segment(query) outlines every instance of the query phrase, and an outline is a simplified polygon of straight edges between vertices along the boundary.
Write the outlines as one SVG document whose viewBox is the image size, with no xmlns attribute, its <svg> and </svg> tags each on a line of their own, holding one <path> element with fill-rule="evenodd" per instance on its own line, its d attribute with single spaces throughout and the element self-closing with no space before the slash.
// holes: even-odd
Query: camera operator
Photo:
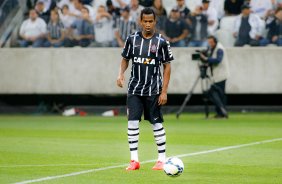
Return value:
<svg viewBox="0 0 282 184">
<path fill-rule="evenodd" d="M 216 107 L 215 109 L 216 113 L 215 118 L 228 118 L 228 116 L 226 108 L 226 102 L 225 87 L 226 81 L 229 75 L 228 60 L 225 49 L 222 44 L 217 41 L 216 37 L 210 35 L 207 39 L 209 45 L 205 53 L 201 52 L 200 57 L 201 61 L 209 65 L 210 66 L 207 72 L 209 76 L 211 76 L 213 80 L 213 83 L 208 93 L 211 100 L 214 104 Z"/>
</svg>

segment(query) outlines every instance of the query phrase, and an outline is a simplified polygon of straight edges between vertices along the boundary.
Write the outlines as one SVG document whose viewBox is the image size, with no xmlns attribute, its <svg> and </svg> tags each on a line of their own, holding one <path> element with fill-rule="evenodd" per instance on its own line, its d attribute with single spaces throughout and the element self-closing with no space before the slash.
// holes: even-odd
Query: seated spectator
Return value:
<svg viewBox="0 0 282 184">
<path fill-rule="evenodd" d="M 43 2 L 44 4 L 44 12 L 48 12 L 49 10 L 49 12 L 55 8 L 56 7 L 56 3 L 55 0 L 37 0 Z"/>
<path fill-rule="evenodd" d="M 224 0 L 210 0 L 210 7 L 214 8 L 215 9 L 217 13 L 217 18 L 220 20 L 223 16 L 224 18 L 225 13 L 224 15 Z"/>
<path fill-rule="evenodd" d="M 130 0 L 111 0 L 113 4 L 113 6 L 117 7 L 118 8 L 124 8 L 125 6 L 129 6 Z"/>
<path fill-rule="evenodd" d="M 90 45 L 94 38 L 94 30 L 92 22 L 91 23 L 90 18 L 88 8 L 84 7 L 81 9 L 82 17 L 75 20 L 74 22 L 71 26 L 70 33 L 71 37 L 66 39 L 65 40 L 65 46 L 70 47 L 77 46 L 86 47 Z M 74 30 L 75 28 L 77 31 L 77 33 L 75 35 Z"/>
<path fill-rule="evenodd" d="M 89 16 L 89 21 L 92 21 L 93 24 L 94 21 L 96 16 L 94 10 L 92 6 L 88 5 L 84 5 L 82 2 L 82 0 L 73 0 L 74 6 L 76 10 L 75 12 L 70 12 L 74 14 L 73 15 L 79 18 L 81 16 L 82 10 L 82 9 L 87 8 L 89 13 L 88 12 Z"/>
<path fill-rule="evenodd" d="M 144 9 L 144 7 L 140 5 L 139 6 L 139 1 L 137 0 L 131 0 L 130 5 L 130 14 L 132 21 L 136 22 L 136 24 L 140 24 L 139 23 L 140 16 L 142 9 Z"/>
<path fill-rule="evenodd" d="M 185 1 L 186 0 L 176 0 L 177 4 L 176 7 L 179 11 L 181 16 L 181 18 L 185 19 L 188 18 L 188 17 L 190 13 L 190 9 L 186 6 Z"/>
<path fill-rule="evenodd" d="M 109 15 L 110 13 L 114 21 L 120 17 L 121 16 L 120 12 L 120 8 L 115 7 L 112 2 L 111 0 L 107 0 L 106 3 L 107 8 Z"/>
<path fill-rule="evenodd" d="M 115 37 L 117 44 L 114 44 L 114 46 L 118 45 L 119 47 L 123 47 L 126 39 L 129 35 L 137 30 L 137 26 L 135 21 L 132 21 L 131 17 L 130 16 L 130 11 L 129 7 L 124 7 L 126 8 L 121 9 L 121 16 L 120 18 L 116 20 L 115 25 Z"/>
<path fill-rule="evenodd" d="M 250 2 L 250 6 L 253 13 L 259 16 L 260 18 L 265 19 L 268 11 L 272 10 L 273 9 L 271 0 L 251 0 Z"/>
<path fill-rule="evenodd" d="M 94 43 L 93 46 L 96 47 L 107 47 L 111 46 L 114 40 L 113 21 L 112 16 L 106 11 L 106 7 L 102 5 L 101 5 L 98 7 L 96 19 L 94 23 L 95 37 L 96 38 Z"/>
<path fill-rule="evenodd" d="M 45 6 L 42 0 L 38 0 L 40 1 L 37 1 L 35 8 L 36 11 L 39 17 L 43 19 L 46 23 L 47 24 L 49 22 L 50 18 L 50 11 L 46 11 L 46 12 L 44 11 L 45 7 L 43 6 Z"/>
<path fill-rule="evenodd" d="M 61 11 L 59 11 L 59 15 L 60 19 L 63 24 L 65 29 L 69 29 L 73 23 L 76 19 L 76 17 L 72 15 L 71 14 L 69 10 L 69 8 L 67 4 L 65 4 L 64 6 L 63 4 Z"/>
<path fill-rule="evenodd" d="M 163 26 L 165 21 L 166 21 L 167 17 L 167 13 L 163 5 L 162 0 L 154 0 L 153 2 L 153 6 L 151 7 L 154 11 L 156 15 L 157 25 L 156 23 L 156 28 L 158 31 L 163 30 Z"/>
<path fill-rule="evenodd" d="M 280 8 L 276 10 L 275 15 L 273 18 L 268 18 L 266 27 L 268 30 L 267 38 L 262 40 L 264 41 L 261 43 L 264 45 L 270 44 L 268 43 L 276 44 L 278 46 L 282 46 L 282 8 Z"/>
<path fill-rule="evenodd" d="M 191 13 L 191 14 L 189 17 L 189 28 L 191 36 L 190 41 L 188 45 L 190 47 L 207 47 L 207 43 L 206 40 L 208 36 L 208 20 L 207 15 L 206 15 L 202 13 L 202 9 L 200 7 L 196 7 L 195 11 Z"/>
<path fill-rule="evenodd" d="M 243 46 L 246 44 L 248 44 L 252 46 L 259 46 L 260 44 L 262 24 L 262 19 L 261 21 L 260 17 L 255 14 L 251 13 L 250 7 L 249 4 L 244 4 L 242 7 L 242 14 L 238 15 L 235 21 L 234 27 L 235 33 L 234 31 L 233 35 L 236 39 L 235 46 Z"/>
<path fill-rule="evenodd" d="M 153 6 L 153 0 L 139 0 L 139 4 L 144 7 L 149 7 Z"/>
<path fill-rule="evenodd" d="M 64 42 L 64 27 L 62 22 L 60 21 L 58 12 L 54 10 L 50 12 L 52 13 L 51 14 L 50 21 L 47 26 L 47 39 L 45 43 L 44 44 L 45 47 L 59 47 L 63 46 Z"/>
<path fill-rule="evenodd" d="M 230 16 L 239 15 L 241 12 L 241 8 L 244 3 L 244 0 L 225 0 L 224 5 L 224 7 L 225 15 Z"/>
<path fill-rule="evenodd" d="M 69 13 L 70 12 L 75 12 L 76 10 L 74 6 L 74 0 L 61 0 L 57 3 L 57 7 L 61 9 L 63 9 L 63 7 L 67 5 Z"/>
<path fill-rule="evenodd" d="M 202 13 L 206 15 L 208 19 L 208 34 L 210 35 L 214 35 L 214 34 L 218 27 L 218 19 L 217 12 L 214 8 L 210 6 L 210 0 L 202 0 L 202 6 L 200 8 L 202 9 Z"/>
<path fill-rule="evenodd" d="M 28 9 L 29 10 L 34 9 L 37 3 L 37 2 L 41 1 L 44 5 L 44 9 L 43 12 L 48 12 L 49 10 L 49 12 L 55 8 L 56 6 L 55 0 L 28 0 L 26 1 L 26 5 Z"/>
<path fill-rule="evenodd" d="M 34 10 L 36 9 L 31 9 L 29 12 L 29 18 L 23 22 L 20 28 L 20 36 L 22 40 L 19 41 L 20 46 L 23 47 L 27 47 L 30 45 L 33 47 L 42 47 L 45 38 L 46 30 L 46 24 L 44 20 L 39 17 L 38 16 L 36 11 Z"/>
<path fill-rule="evenodd" d="M 185 38 L 186 38 L 188 34 L 188 30 L 187 26 L 185 22 L 181 17 L 179 10 L 177 8 L 173 8 L 170 13 L 170 15 L 168 19 L 167 18 L 164 24 L 164 29 L 165 30 L 161 31 L 163 35 L 170 43 L 172 47 L 185 47 Z"/>
</svg>

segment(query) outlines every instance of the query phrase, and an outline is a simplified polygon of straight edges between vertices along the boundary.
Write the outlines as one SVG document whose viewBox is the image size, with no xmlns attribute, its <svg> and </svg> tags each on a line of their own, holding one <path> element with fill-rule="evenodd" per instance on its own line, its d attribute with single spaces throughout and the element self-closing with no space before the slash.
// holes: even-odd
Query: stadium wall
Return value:
<svg viewBox="0 0 282 184">
<path fill-rule="evenodd" d="M 124 94 L 127 90 L 116 87 L 116 81 L 119 65 L 121 58 L 120 53 L 122 49 L 116 48 L 86 48 L 32 49 L 28 48 L 10 49 L 0 49 L 0 94 L 100 94 L 104 94 L 108 95 L 119 94 Z M 227 94 L 282 94 L 282 79 L 281 75 L 282 63 L 281 61 L 282 55 L 281 49 L 276 47 L 260 48 L 250 48 L 231 48 L 227 49 L 227 56 L 229 60 L 230 70 L 231 75 L 227 84 Z M 169 90 L 169 94 L 186 94 L 191 87 L 199 73 L 197 62 L 191 60 L 191 55 L 195 49 L 191 48 L 173 48 L 173 52 L 175 59 L 172 64 L 172 70 L 171 84 Z M 201 93 L 200 82 L 194 93 Z M 129 69 L 126 74 L 129 76 Z"/>
</svg>

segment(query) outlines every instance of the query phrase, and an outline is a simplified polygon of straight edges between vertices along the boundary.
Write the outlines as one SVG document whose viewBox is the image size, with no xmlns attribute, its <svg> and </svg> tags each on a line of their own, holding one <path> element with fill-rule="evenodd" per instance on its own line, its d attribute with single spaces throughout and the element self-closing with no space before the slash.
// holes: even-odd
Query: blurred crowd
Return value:
<svg viewBox="0 0 282 184">
<path fill-rule="evenodd" d="M 170 42 L 172 47 L 203 47 L 207 46 L 206 39 L 209 35 L 215 35 L 216 31 L 220 29 L 220 21 L 227 17 L 234 17 L 230 34 L 234 37 L 234 45 L 239 47 L 244 45 L 257 46 L 265 46 L 269 44 L 282 46 L 282 0 L 194 0 L 195 2 L 195 7 L 188 7 L 185 0 L 172 0 L 177 4 L 168 11 L 164 6 L 162 0 L 103 0 L 99 2 L 99 0 L 28 0 L 27 5 L 26 18 L 20 26 L 18 43 L 19 47 L 72 47 L 76 46 L 87 47 L 123 47 L 126 37 L 133 32 L 140 30 L 139 22 L 139 18 L 141 11 L 144 7 L 151 7 L 155 12 L 157 16 L 157 29 Z M 223 6 L 218 5 L 223 1 Z"/>
</svg>

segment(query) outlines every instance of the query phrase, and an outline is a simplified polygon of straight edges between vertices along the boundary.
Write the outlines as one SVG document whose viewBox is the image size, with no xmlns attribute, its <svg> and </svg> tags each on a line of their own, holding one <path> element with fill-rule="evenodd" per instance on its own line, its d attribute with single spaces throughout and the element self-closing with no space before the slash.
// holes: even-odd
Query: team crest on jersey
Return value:
<svg viewBox="0 0 282 184">
<path fill-rule="evenodd" d="M 153 53 L 156 53 L 157 49 L 157 47 L 154 43 L 151 47 L 150 51 Z"/>
</svg>

